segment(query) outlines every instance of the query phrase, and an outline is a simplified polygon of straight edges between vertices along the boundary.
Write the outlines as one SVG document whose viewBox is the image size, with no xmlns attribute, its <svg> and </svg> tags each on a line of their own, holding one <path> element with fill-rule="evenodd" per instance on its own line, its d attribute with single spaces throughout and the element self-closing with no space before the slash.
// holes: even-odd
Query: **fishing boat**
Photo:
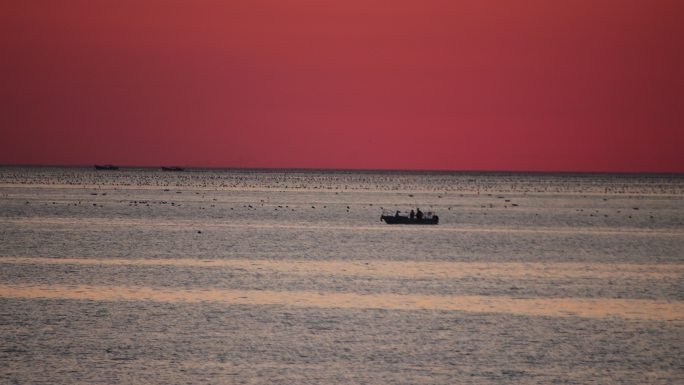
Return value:
<svg viewBox="0 0 684 385">
<path fill-rule="evenodd" d="M 118 167 L 110 164 L 108 165 L 94 165 L 94 168 L 97 170 L 117 170 L 120 168 Z"/>
<path fill-rule="evenodd" d="M 432 212 L 428 212 L 424 214 L 418 210 L 418 214 L 414 215 L 401 215 L 398 210 L 394 215 L 387 215 L 383 213 L 381 216 L 381 221 L 383 221 L 387 224 L 393 225 L 394 224 L 417 225 L 437 225 L 439 222 L 439 217 Z"/>
</svg>

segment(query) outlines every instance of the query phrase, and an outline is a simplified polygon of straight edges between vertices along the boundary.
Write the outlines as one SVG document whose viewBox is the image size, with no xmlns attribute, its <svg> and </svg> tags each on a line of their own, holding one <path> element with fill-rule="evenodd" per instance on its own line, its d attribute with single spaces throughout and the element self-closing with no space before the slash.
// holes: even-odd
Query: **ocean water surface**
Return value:
<svg viewBox="0 0 684 385">
<path fill-rule="evenodd" d="M 115 171 L 96 171 L 89 168 L 0 167 L 0 383 L 31 384 L 308 383 L 312 384 L 459 383 L 585 384 L 589 383 L 676 384 L 684 381 L 684 175 L 665 175 L 364 172 L 275 170 L 191 170 L 179 172 L 126 168 Z M 439 214 L 439 226 L 391 226 L 379 221 L 382 212 L 406 211 L 416 207 Z"/>
</svg>

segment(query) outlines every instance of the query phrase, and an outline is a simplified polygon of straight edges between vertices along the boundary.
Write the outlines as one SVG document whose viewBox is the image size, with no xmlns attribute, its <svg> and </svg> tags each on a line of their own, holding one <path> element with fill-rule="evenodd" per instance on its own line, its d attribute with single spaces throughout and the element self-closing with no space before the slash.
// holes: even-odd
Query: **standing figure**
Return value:
<svg viewBox="0 0 684 385">
<path fill-rule="evenodd" d="M 415 217 L 415 213 L 413 209 L 410 211 L 410 215 L 409 216 L 412 221 Z"/>
<path fill-rule="evenodd" d="M 420 220 L 423 218 L 423 212 L 418 208 L 417 207 L 416 213 L 416 217 L 419 221 Z"/>
</svg>

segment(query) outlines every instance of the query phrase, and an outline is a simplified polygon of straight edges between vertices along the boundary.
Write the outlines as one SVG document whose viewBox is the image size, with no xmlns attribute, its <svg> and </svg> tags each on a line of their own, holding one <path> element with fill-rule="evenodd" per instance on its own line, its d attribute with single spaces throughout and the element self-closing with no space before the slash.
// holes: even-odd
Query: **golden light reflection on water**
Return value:
<svg viewBox="0 0 684 385">
<path fill-rule="evenodd" d="M 356 225 L 305 223 L 260 222 L 226 223 L 222 221 L 203 221 L 201 224 L 202 228 L 241 228 L 258 229 L 351 230 L 356 231 L 363 230 L 381 232 L 391 231 L 395 232 L 400 231 L 414 232 L 419 231 L 440 232 L 527 234 L 577 234 L 610 235 L 655 236 L 667 237 L 676 236 L 684 236 L 684 230 L 678 229 L 652 229 L 621 227 L 577 227 L 558 226 L 554 227 L 525 226 L 505 227 L 488 226 L 484 227 L 443 224 L 439 226 L 418 227 L 412 226 L 388 226 L 384 225 L 370 226 L 366 224 Z M 193 227 L 198 226 L 197 220 L 186 220 L 180 219 L 168 220 L 132 218 L 99 218 L 95 217 L 63 218 L 29 217 L 31 218 L 1 218 L 0 223 L 4 223 L 16 225 L 39 225 L 88 226 L 104 226 L 167 227 Z"/>
<path fill-rule="evenodd" d="M 105 266 L 161 266 L 222 268 L 252 271 L 310 275 L 368 276 L 375 277 L 442 278 L 480 277 L 561 278 L 592 278 L 596 279 L 609 278 L 684 278 L 684 264 L 662 264 L 652 265 L 623 263 L 619 264 L 597 263 L 559 263 L 481 262 L 398 261 L 338 261 L 227 259 L 193 259 L 187 258 L 169 259 L 124 259 L 56 258 L 34 257 L 8 257 L 0 257 L 0 264 L 86 265 Z"/>
<path fill-rule="evenodd" d="M 664 302 L 651 300 L 567 298 L 558 299 L 544 298 L 518 298 L 495 296 L 453 296 L 419 295 L 332 293 L 293 291 L 192 289 L 185 290 L 162 288 L 109 286 L 62 285 L 0 285 L 0 296 L 12 298 L 34 298 L 110 301 L 146 301 L 169 302 L 214 302 L 244 305 L 281 305 L 298 307 L 369 309 L 408 310 L 443 310 L 482 313 L 503 313 L 520 315 L 562 317 L 574 316 L 592 318 L 618 317 L 628 319 L 650 320 L 661 321 L 684 320 L 684 303 L 677 301 Z"/>
</svg>

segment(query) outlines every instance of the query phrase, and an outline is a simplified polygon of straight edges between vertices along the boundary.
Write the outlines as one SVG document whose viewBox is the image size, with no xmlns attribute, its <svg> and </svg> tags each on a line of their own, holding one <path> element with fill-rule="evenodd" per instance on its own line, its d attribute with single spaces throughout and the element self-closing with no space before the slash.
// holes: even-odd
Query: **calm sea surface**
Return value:
<svg viewBox="0 0 684 385">
<path fill-rule="evenodd" d="M 294 384 L 455 384 L 550 384 L 684 384 L 684 175 L 409 173 L 204 170 L 165 172 L 149 169 L 93 170 L 89 168 L 38 168 L 0 167 L 0 384 L 238 384 L 271 383 Z M 439 226 L 391 226 L 379 221 L 380 213 L 417 208 L 439 214 Z"/>
</svg>

